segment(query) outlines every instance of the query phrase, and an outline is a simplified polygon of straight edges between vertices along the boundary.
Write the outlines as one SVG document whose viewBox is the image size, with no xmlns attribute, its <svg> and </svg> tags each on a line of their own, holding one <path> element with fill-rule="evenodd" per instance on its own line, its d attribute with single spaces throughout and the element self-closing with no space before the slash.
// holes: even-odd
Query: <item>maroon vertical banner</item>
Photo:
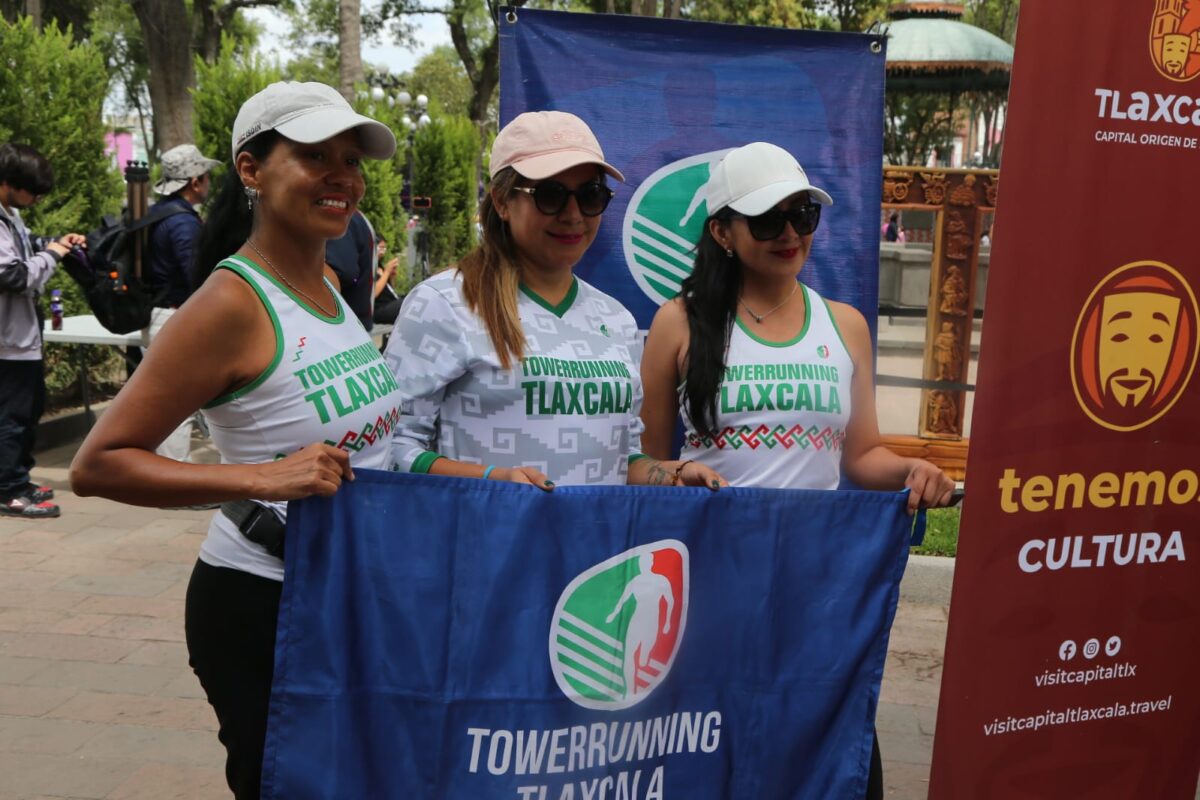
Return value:
<svg viewBox="0 0 1200 800">
<path fill-rule="evenodd" d="M 954 582 L 931 780 L 931 798 L 1193 799 L 1200 769 L 1200 384 L 1194 373 L 1200 329 L 1196 292 L 1200 287 L 1200 2 L 1180 0 L 1048 0 L 1022 4 L 1003 161 L 968 471 L 968 492 Z"/>
</svg>

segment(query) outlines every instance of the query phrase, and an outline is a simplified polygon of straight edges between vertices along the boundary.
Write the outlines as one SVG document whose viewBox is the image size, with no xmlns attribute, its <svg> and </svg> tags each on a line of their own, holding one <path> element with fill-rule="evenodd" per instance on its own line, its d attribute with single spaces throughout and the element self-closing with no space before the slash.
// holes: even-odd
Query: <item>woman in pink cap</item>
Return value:
<svg viewBox="0 0 1200 800">
<path fill-rule="evenodd" d="M 198 244 L 198 290 L 165 326 L 134 375 L 80 448 L 71 470 L 72 487 L 79 495 L 101 495 L 134 505 L 171 506 L 220 503 L 192 574 L 186 597 L 186 636 L 190 661 L 218 718 L 220 739 L 227 751 L 226 778 L 237 799 L 258 798 L 274 659 L 275 631 L 282 588 L 285 502 L 311 495 L 330 495 L 359 468 L 386 468 L 390 461 L 390 438 L 358 436 L 394 414 L 399 398 L 386 369 L 373 342 L 324 273 L 325 241 L 343 236 L 365 189 L 360 161 L 365 158 L 389 159 L 395 149 L 395 138 L 387 126 L 356 113 L 336 90 L 319 83 L 274 83 L 242 104 L 233 127 L 233 162 Z M 222 464 L 181 463 L 156 455 L 155 448 L 179 422 L 202 407 Z M 327 377 L 332 363 L 380 386 L 380 395 L 358 405 L 329 396 L 341 386 Z M 355 441 L 354 450 L 329 444 Z"/>
<path fill-rule="evenodd" d="M 720 471 L 732 485 L 771 488 L 837 489 L 842 472 L 863 488 L 882 490 L 910 489 L 909 508 L 949 505 L 955 485 L 939 468 L 921 459 L 900 457 L 881 445 L 875 410 L 872 344 L 864 316 L 850 305 L 826 300 L 799 280 L 823 209 L 834 202 L 827 192 L 813 185 L 793 155 L 775 145 L 759 141 L 730 151 L 713 171 L 705 190 L 709 216 L 698 245 L 693 273 L 683 281 L 680 296 L 662 306 L 651 325 L 642 371 L 646 397 L 643 409 L 645 450 L 653 457 L 667 458 L 678 414 L 687 428 L 682 454 Z M 875 743 L 867 798 L 882 797 L 880 757 Z"/>
<path fill-rule="evenodd" d="M 560 111 L 524 112 L 499 131 L 490 159 L 491 186 L 480 207 L 483 242 L 455 266 L 416 286 L 405 300 L 385 354 L 400 387 L 402 404 L 392 452 L 396 470 L 518 482 L 549 490 L 556 484 L 647 484 L 719 487 L 723 481 L 714 471 L 694 462 L 656 460 L 641 454 L 640 334 L 632 315 L 614 299 L 576 277 L 573 270 L 593 241 L 612 194 L 606 177 L 622 181 L 624 176 L 606 161 L 594 134 L 580 118 Z"/>
</svg>

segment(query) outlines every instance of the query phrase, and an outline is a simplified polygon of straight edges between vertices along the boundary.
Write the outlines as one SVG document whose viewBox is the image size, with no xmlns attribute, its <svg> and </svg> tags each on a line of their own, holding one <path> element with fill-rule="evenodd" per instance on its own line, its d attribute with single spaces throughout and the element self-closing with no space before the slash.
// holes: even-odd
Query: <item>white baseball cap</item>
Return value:
<svg viewBox="0 0 1200 800">
<path fill-rule="evenodd" d="M 504 167 L 512 167 L 523 177 L 533 180 L 544 179 L 581 164 L 594 164 L 619 181 L 625 182 L 622 173 L 606 161 L 599 142 L 587 124 L 576 115 L 560 111 L 524 112 L 509 122 L 497 135 L 492 147 L 489 168 L 492 179 Z"/>
<path fill-rule="evenodd" d="M 239 111 L 232 129 L 232 150 L 234 158 L 247 141 L 268 130 L 274 130 L 290 140 L 303 143 L 314 143 L 324 141 L 352 128 L 359 128 L 364 156 L 376 159 L 389 159 L 396 150 L 395 136 L 386 125 L 356 112 L 342 96 L 330 86 L 316 82 L 275 82 L 244 102 Z"/>
<path fill-rule="evenodd" d="M 832 205 L 833 201 L 828 193 L 810 183 L 804 170 L 793 156 L 781 147 L 767 142 L 754 142 L 728 152 L 713 171 L 707 184 L 707 211 L 710 216 L 726 207 L 746 216 L 756 216 L 769 210 L 784 199 L 800 192 L 808 192 L 810 198 L 823 205 Z"/>
</svg>

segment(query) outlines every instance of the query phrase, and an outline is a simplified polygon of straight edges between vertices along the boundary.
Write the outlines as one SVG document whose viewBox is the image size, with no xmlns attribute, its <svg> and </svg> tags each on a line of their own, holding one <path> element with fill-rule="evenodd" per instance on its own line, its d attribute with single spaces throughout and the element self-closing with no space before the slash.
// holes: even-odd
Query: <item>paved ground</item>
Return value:
<svg viewBox="0 0 1200 800">
<path fill-rule="evenodd" d="M 211 512 L 143 509 L 70 494 L 65 481 L 70 449 L 41 454 L 38 476 L 56 487 L 64 513 L 58 520 L 31 523 L 0 518 L 0 799 L 11 800 L 62 798 L 125 800 L 203 800 L 228 797 L 222 774 L 223 752 L 215 736 L 215 720 L 187 663 L 183 634 L 183 601 L 187 581 Z M 952 562 L 926 559 L 906 578 L 905 595 L 893 631 L 878 720 L 889 798 L 912 800 L 926 796 Z"/>
</svg>

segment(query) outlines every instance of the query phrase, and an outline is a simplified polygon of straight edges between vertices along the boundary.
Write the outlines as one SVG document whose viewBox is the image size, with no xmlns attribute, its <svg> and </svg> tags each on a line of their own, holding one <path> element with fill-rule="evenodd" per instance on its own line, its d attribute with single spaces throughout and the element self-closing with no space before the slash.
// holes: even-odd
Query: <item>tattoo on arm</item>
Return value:
<svg viewBox="0 0 1200 800">
<path fill-rule="evenodd" d="M 665 469 L 659 461 L 653 460 L 648 467 L 647 476 L 647 485 L 674 485 L 675 481 L 675 477 L 674 473 Z"/>
</svg>

